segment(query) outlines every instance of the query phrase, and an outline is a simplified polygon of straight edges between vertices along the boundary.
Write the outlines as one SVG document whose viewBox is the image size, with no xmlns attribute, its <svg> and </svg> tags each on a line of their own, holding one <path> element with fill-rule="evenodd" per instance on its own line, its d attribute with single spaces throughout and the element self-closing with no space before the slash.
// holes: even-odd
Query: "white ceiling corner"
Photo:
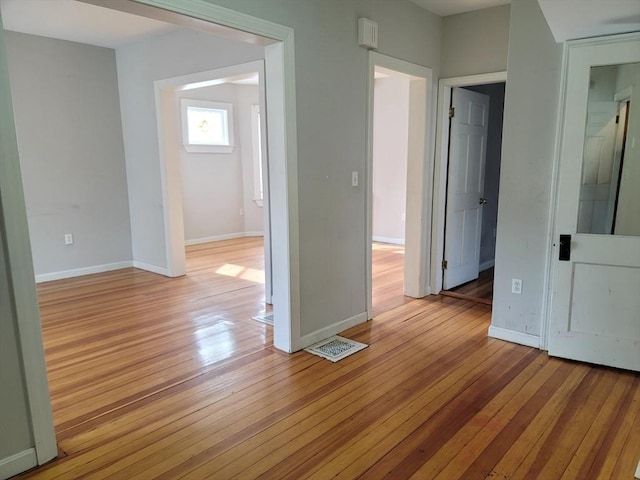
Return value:
<svg viewBox="0 0 640 480">
<path fill-rule="evenodd" d="M 511 0 L 410 0 L 414 3 L 441 17 L 483 9 L 501 5 L 509 4 Z"/>
<path fill-rule="evenodd" d="M 569 40 L 631 32 L 640 31 L 640 0 L 537 0 L 557 43 Z"/>
<path fill-rule="evenodd" d="M 145 38 L 165 34 L 180 28 L 176 25 L 107 8 L 71 0 L 0 0 L 0 6 L 5 30 L 89 44 L 114 49 L 137 42 Z"/>
</svg>

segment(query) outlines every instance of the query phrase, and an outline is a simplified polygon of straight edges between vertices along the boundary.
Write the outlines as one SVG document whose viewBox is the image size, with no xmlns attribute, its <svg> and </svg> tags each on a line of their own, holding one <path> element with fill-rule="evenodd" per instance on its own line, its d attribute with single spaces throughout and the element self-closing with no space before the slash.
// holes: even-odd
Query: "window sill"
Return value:
<svg viewBox="0 0 640 480">
<path fill-rule="evenodd" d="M 230 145 L 183 145 L 184 149 L 189 153 L 207 153 L 228 154 L 232 153 L 235 147 L 236 146 Z"/>
</svg>

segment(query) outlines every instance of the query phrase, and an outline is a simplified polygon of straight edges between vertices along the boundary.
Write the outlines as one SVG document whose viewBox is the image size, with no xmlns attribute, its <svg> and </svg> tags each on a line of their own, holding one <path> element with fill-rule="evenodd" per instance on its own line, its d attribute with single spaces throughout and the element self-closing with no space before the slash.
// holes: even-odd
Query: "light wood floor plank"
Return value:
<svg viewBox="0 0 640 480">
<path fill-rule="evenodd" d="M 403 247 L 374 244 L 374 319 L 341 333 L 346 337 L 369 344 L 368 348 L 335 364 L 302 351 L 291 355 L 273 349 L 272 328 L 250 318 L 265 311 L 261 239 L 251 237 L 188 247 L 186 277 L 171 279 L 133 269 L 39 284 L 44 339 L 57 436 L 63 457 L 21 477 L 41 479 L 296 479 L 413 479 L 537 478 L 552 479 L 631 478 L 640 444 L 640 377 L 636 374 L 551 358 L 539 350 L 487 338 L 491 307 L 454 298 L 436 296 L 418 300 L 402 296 Z M 477 295 L 489 295 L 489 287 L 475 285 Z"/>
</svg>

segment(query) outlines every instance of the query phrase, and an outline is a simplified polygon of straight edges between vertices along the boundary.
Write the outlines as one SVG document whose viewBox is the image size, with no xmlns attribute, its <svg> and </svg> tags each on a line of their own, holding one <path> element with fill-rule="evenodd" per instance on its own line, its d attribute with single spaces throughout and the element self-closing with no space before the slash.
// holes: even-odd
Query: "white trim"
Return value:
<svg viewBox="0 0 640 480">
<path fill-rule="evenodd" d="M 551 284 L 554 272 L 554 263 L 553 259 L 555 250 L 553 241 L 555 233 L 555 224 L 559 183 L 559 162 L 561 150 L 562 126 L 564 124 L 566 87 L 568 68 L 568 54 L 569 50 L 567 42 L 563 48 L 563 55 L 559 97 L 558 102 L 556 132 L 554 143 L 554 155 L 552 169 L 552 173 L 550 195 L 550 213 L 547 224 L 547 256 L 544 271 L 542 297 L 540 339 L 540 348 L 543 350 L 548 350 L 549 340 L 549 326 L 551 303 Z"/>
<path fill-rule="evenodd" d="M 404 245 L 405 243 L 405 239 L 403 238 L 388 237 L 382 236 L 374 236 L 376 235 L 372 236 L 372 241 L 375 242 L 398 245 Z"/>
<path fill-rule="evenodd" d="M 495 266 L 495 259 L 491 259 L 480 264 L 479 267 L 479 271 L 481 272 L 491 268 Z"/>
<path fill-rule="evenodd" d="M 194 239 L 185 240 L 185 246 L 197 245 L 225 240 L 248 237 L 260 237 L 264 236 L 264 232 L 258 231 L 250 231 L 248 232 L 239 232 L 219 235 L 207 237 L 203 237 Z"/>
<path fill-rule="evenodd" d="M 261 108 L 259 104 L 251 104 L 251 138 L 252 162 L 253 172 L 252 172 L 254 191 L 254 201 L 259 207 L 263 207 L 263 200 L 264 198 L 262 172 L 263 166 L 266 162 L 262 162 L 262 151 L 267 151 L 263 144 L 262 140 L 265 136 L 262 131 L 263 127 L 260 115 Z"/>
<path fill-rule="evenodd" d="M 265 47 L 265 81 L 267 89 L 267 142 L 268 146 L 267 159 L 268 164 L 267 173 L 268 183 L 265 190 L 265 205 L 270 213 L 271 222 L 264 227 L 270 229 L 270 233 L 267 237 L 272 253 L 272 283 L 274 314 L 274 347 L 291 353 L 300 349 L 300 293 L 299 228 L 297 154 L 296 94 L 295 83 L 295 51 L 293 30 L 289 30 L 289 36 L 281 42 Z"/>
<path fill-rule="evenodd" d="M 431 182 L 433 167 L 432 159 L 434 150 L 435 92 L 432 69 L 375 52 L 369 52 L 368 61 L 367 94 L 366 166 L 365 175 L 366 188 L 365 205 L 365 288 L 367 317 L 372 318 L 372 262 L 371 243 L 373 239 L 372 221 L 373 159 L 373 114 L 375 71 L 376 66 L 387 68 L 414 77 L 412 80 L 424 81 L 425 91 L 420 93 L 424 95 L 424 128 L 419 137 L 424 140 L 419 157 L 411 154 L 411 145 L 407 166 L 407 197 L 406 201 L 404 291 L 405 295 L 419 298 L 428 295 L 431 291 L 429 283 L 429 239 L 428 228 L 431 223 L 431 209 L 429 205 L 431 198 Z"/>
<path fill-rule="evenodd" d="M 2 459 L 0 459 L 0 480 L 4 480 L 30 469 L 38 465 L 35 448 L 31 448 L 23 451 Z"/>
<path fill-rule="evenodd" d="M 133 261 L 133 267 L 139 269 L 147 271 L 161 275 L 169 277 L 174 277 L 174 275 L 170 275 L 168 269 L 154 265 L 149 264 L 144 262 L 137 261 Z"/>
<path fill-rule="evenodd" d="M 540 348 L 540 337 L 503 328 L 494 326 L 490 326 L 488 332 L 489 337 L 523 345 L 535 348 Z"/>
<path fill-rule="evenodd" d="M 133 261 L 129 260 L 128 261 L 124 261 L 86 267 L 61 271 L 42 274 L 37 274 L 35 277 L 37 283 L 52 281 L 105 272 L 127 268 L 133 266 Z"/>
<path fill-rule="evenodd" d="M 305 335 L 300 338 L 300 349 L 303 349 L 339 333 L 347 329 L 360 324 L 366 322 L 368 317 L 366 311 L 347 319 L 340 321 L 316 331 L 309 334 Z"/>
<path fill-rule="evenodd" d="M 438 90 L 438 107 L 436 131 L 436 145 L 433 184 L 433 209 L 431 247 L 431 270 L 430 274 L 432 293 L 437 294 L 442 291 L 443 275 L 441 265 L 444 253 L 444 234 L 448 156 L 449 134 L 449 121 L 448 112 L 451 99 L 451 92 L 454 87 L 507 82 L 507 71 L 440 79 Z"/>
</svg>

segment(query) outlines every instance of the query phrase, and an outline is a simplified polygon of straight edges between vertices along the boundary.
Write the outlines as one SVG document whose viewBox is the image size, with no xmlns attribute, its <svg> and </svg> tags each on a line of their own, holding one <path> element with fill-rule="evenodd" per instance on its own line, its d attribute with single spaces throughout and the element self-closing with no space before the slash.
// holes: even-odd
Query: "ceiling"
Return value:
<svg viewBox="0 0 640 480">
<path fill-rule="evenodd" d="M 181 27 L 159 20 L 131 14 L 121 11 L 72 0 L 0 0 L 4 29 L 9 30 L 116 49 L 145 39 L 149 37 L 166 34 Z M 440 16 L 450 15 L 508 3 L 511 0 L 410 0 Z"/>
<path fill-rule="evenodd" d="M 148 37 L 161 35 L 183 28 L 174 24 L 83 2 L 101 3 L 105 0 L 0 0 L 0 6 L 5 29 L 116 49 L 143 40 Z M 557 42 L 575 38 L 582 38 L 640 30 L 640 0 L 537 0 Z M 446 16 L 510 3 L 510 0 L 410 0 L 440 16 Z M 224 28 L 203 21 L 207 25 L 191 25 L 213 33 Z M 111 4 L 126 5 L 130 3 L 122 0 L 110 0 Z M 237 31 L 236 35 L 247 35 Z"/>
<path fill-rule="evenodd" d="M 561 42 L 568 40 L 629 32 L 640 31 L 640 0 L 537 0 L 540 6 L 556 41 Z"/>
<path fill-rule="evenodd" d="M 500 5 L 509 4 L 511 0 L 410 0 L 414 3 L 442 17 L 496 6 Z"/>
<path fill-rule="evenodd" d="M 181 28 L 175 25 L 157 20 L 71 0 L 0 0 L 0 5 L 4 27 L 7 30 L 83 43 L 115 49 L 154 36 L 165 34 Z"/>
</svg>

